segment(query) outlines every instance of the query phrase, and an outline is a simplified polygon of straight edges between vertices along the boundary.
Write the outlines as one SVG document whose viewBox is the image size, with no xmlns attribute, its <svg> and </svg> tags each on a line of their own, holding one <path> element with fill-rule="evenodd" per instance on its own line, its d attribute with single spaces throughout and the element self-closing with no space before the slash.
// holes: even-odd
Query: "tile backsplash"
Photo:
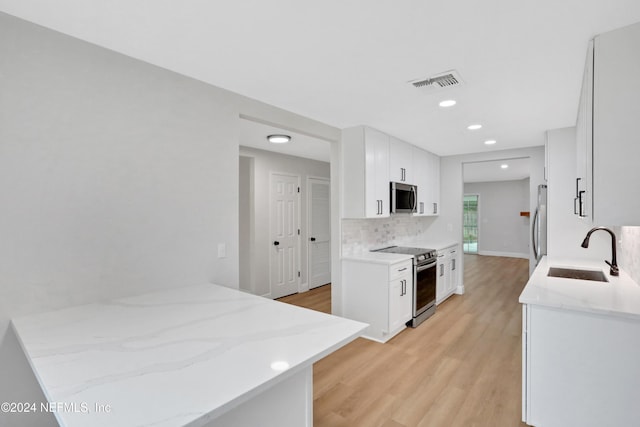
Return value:
<svg viewBox="0 0 640 427">
<path fill-rule="evenodd" d="M 624 226 L 615 231 L 618 233 L 619 240 L 620 256 L 619 264 L 632 278 L 636 283 L 640 284 L 640 227 L 634 227 Z"/>
<path fill-rule="evenodd" d="M 420 238 L 425 234 L 428 227 L 432 224 L 435 219 L 434 217 L 415 217 L 407 215 L 393 215 L 387 218 L 359 219 L 342 219 L 342 244 L 343 254 L 346 255 L 367 251 L 371 249 L 394 245 L 401 245 Z"/>
</svg>

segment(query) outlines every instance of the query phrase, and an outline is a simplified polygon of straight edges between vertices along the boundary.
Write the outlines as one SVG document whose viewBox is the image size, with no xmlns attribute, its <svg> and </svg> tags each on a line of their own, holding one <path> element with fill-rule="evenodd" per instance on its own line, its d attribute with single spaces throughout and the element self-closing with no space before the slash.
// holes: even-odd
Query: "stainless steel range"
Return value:
<svg viewBox="0 0 640 427">
<path fill-rule="evenodd" d="M 412 255 L 414 268 L 413 291 L 413 319 L 406 324 L 414 328 L 435 313 L 436 289 L 436 279 L 437 251 L 433 249 L 416 248 L 408 247 L 392 246 L 380 249 L 374 250 L 372 252 L 382 252 Z"/>
</svg>

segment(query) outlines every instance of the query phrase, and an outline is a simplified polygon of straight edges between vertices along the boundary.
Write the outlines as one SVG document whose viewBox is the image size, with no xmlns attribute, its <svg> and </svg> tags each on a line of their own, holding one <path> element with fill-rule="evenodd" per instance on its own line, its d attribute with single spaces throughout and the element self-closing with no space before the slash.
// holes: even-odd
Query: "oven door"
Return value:
<svg viewBox="0 0 640 427">
<path fill-rule="evenodd" d="M 432 307 L 435 303 L 436 297 L 436 285 L 437 275 L 436 273 L 437 261 L 436 259 L 426 264 L 415 266 L 414 289 L 414 317 L 417 317 L 425 311 Z"/>
</svg>

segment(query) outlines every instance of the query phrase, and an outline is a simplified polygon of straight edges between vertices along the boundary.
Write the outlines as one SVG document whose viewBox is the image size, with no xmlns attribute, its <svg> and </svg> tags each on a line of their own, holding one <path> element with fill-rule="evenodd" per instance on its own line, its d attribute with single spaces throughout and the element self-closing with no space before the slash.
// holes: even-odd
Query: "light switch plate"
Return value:
<svg viewBox="0 0 640 427">
<path fill-rule="evenodd" d="M 226 258 L 226 244 L 224 243 L 219 243 L 218 246 L 218 258 Z"/>
</svg>

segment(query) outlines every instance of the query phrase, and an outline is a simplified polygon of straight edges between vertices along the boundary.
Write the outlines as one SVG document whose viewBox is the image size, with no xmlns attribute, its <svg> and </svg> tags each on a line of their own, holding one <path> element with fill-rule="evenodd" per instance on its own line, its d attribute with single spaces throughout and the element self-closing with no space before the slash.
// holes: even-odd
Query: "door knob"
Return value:
<svg viewBox="0 0 640 427">
<path fill-rule="evenodd" d="M 310 240 L 311 241 L 313 242 L 317 240 L 316 239 L 315 237 L 311 237 Z"/>
<path fill-rule="evenodd" d="M 277 246 L 281 243 L 279 241 L 275 241 L 273 242 L 274 246 Z"/>
</svg>

